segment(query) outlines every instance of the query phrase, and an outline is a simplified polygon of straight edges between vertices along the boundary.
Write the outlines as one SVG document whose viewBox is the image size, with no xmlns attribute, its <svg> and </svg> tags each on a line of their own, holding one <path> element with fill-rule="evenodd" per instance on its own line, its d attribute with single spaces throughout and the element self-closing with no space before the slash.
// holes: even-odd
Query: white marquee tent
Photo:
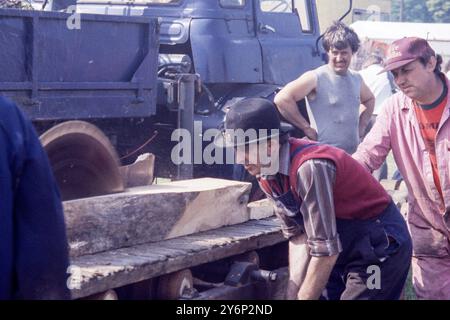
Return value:
<svg viewBox="0 0 450 320">
<path fill-rule="evenodd" d="M 428 40 L 435 51 L 443 56 L 446 61 L 450 59 L 450 23 L 417 23 L 395 22 L 367 21 L 357 21 L 351 25 L 362 41 L 367 39 L 381 41 L 388 43 L 404 37 L 415 36 L 423 38 Z"/>
</svg>

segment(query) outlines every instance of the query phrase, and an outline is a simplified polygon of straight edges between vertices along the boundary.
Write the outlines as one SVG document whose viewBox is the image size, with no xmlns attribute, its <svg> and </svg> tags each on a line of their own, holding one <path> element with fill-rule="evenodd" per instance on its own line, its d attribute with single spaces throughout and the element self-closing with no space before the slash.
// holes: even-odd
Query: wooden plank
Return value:
<svg viewBox="0 0 450 320">
<path fill-rule="evenodd" d="M 231 230 L 229 229 L 225 230 L 218 230 L 212 234 L 211 234 L 209 239 L 207 240 L 209 241 L 213 241 L 218 242 L 227 243 L 231 242 L 235 240 L 250 238 L 266 234 L 259 229 L 255 229 L 254 227 L 250 226 L 246 226 L 246 230 L 235 230 L 237 229 Z"/>
<path fill-rule="evenodd" d="M 257 220 L 266 218 L 270 217 L 274 215 L 274 210 L 273 205 L 269 199 L 262 199 L 264 200 L 255 201 L 248 204 L 247 207 L 249 211 L 249 219 L 252 220 Z"/>
<path fill-rule="evenodd" d="M 140 282 L 147 279 L 146 275 L 146 271 L 151 270 L 152 272 L 159 273 L 163 272 L 163 266 L 168 261 L 167 257 L 160 256 L 146 257 L 122 254 L 112 251 L 89 256 L 78 257 L 72 260 L 71 270 L 74 270 L 71 276 L 72 280 L 72 299 L 88 296 L 114 288 L 120 287 L 130 283 Z"/>
<path fill-rule="evenodd" d="M 250 232 L 250 233 L 254 233 L 255 232 L 249 230 L 257 230 L 262 233 L 266 231 L 267 230 L 266 227 L 249 224 L 249 225 L 246 226 L 246 228 L 242 228 L 239 226 L 230 226 L 225 230 L 231 234 L 238 236 L 245 235 Z"/>
<path fill-rule="evenodd" d="M 154 173 L 154 169 L 155 155 L 147 153 L 139 156 L 133 164 L 128 165 L 120 167 L 119 170 L 125 185 L 127 188 L 141 186 L 151 185 L 153 181 Z"/>
<path fill-rule="evenodd" d="M 271 228 L 278 228 L 280 225 L 280 223 L 276 217 L 271 219 L 257 220 L 251 221 L 252 225 L 257 226 L 265 226 Z"/>
<path fill-rule="evenodd" d="M 122 252 L 128 255 L 131 255 L 145 257 L 152 257 L 156 255 L 162 256 L 168 259 L 184 255 L 188 252 L 179 248 L 163 248 L 157 245 L 153 244 L 149 244 L 145 245 L 134 246 L 129 248 L 123 248 L 116 251 L 118 252 Z"/>
<path fill-rule="evenodd" d="M 256 236 L 252 234 L 245 238 L 230 240 L 222 234 L 209 242 L 206 234 L 210 235 L 212 231 L 203 232 L 194 236 L 187 236 L 135 247 L 116 250 L 85 256 L 72 258 L 72 265 L 78 268 L 81 275 L 78 288 L 72 290 L 73 298 L 80 298 L 129 284 L 138 282 L 165 274 L 232 256 L 285 241 L 280 229 Z M 190 243 L 186 238 L 195 238 L 198 242 L 192 251 L 185 250 L 177 245 Z M 238 225 L 244 229 L 247 224 L 252 228 L 251 221 Z M 170 253 L 164 254 L 165 250 Z"/>
<path fill-rule="evenodd" d="M 248 221 L 247 201 L 251 185 L 246 183 L 224 180 L 206 178 L 202 179 L 181 181 L 164 184 L 133 188 L 121 193 L 64 202 L 64 207 L 70 251 L 70 255 L 73 257 L 163 240 Z"/>
<path fill-rule="evenodd" d="M 232 239 L 223 237 L 219 238 L 215 237 L 216 238 L 210 238 L 200 237 L 200 236 L 196 238 L 189 238 L 186 244 L 187 249 L 191 252 L 195 252 L 200 251 L 206 249 L 211 249 L 220 246 L 226 245 L 232 243 Z M 167 242 L 169 241 L 162 243 L 163 247 L 167 248 L 176 247 L 177 244 L 173 242 Z"/>
<path fill-rule="evenodd" d="M 172 249 L 177 248 L 181 248 L 185 251 L 189 253 L 193 253 L 206 250 L 210 248 L 211 246 L 210 244 L 204 243 L 198 244 L 200 243 L 191 243 L 183 238 L 179 238 L 177 239 L 173 239 L 173 241 L 161 242 L 158 244 L 163 248 L 167 248 Z"/>
</svg>

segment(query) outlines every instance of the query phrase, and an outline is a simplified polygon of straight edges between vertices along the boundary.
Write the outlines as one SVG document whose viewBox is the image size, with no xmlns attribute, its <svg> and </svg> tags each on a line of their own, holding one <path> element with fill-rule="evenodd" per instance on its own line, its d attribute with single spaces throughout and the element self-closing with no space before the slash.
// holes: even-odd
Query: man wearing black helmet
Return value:
<svg viewBox="0 0 450 320">
<path fill-rule="evenodd" d="M 385 299 L 398 299 L 407 276 L 411 257 L 411 242 L 405 222 L 388 195 L 378 182 L 360 165 L 341 149 L 303 139 L 293 139 L 283 132 L 274 104 L 264 99 L 253 98 L 243 100 L 232 106 L 226 116 L 224 133 L 216 139 L 216 144 L 235 147 L 236 153 L 236 162 L 243 165 L 250 174 L 257 177 L 260 187 L 273 202 L 285 236 L 289 239 L 289 261 L 290 279 L 287 292 L 288 299 Z"/>
</svg>

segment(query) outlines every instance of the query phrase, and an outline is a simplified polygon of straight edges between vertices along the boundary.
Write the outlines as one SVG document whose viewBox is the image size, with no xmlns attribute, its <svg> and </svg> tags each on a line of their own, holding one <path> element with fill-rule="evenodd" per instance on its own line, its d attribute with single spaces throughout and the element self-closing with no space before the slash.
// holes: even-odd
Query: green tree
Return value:
<svg viewBox="0 0 450 320">
<path fill-rule="evenodd" d="M 404 22 L 433 22 L 433 15 L 429 11 L 426 1 L 420 0 L 392 0 L 392 21 L 399 21 L 403 20 Z M 401 12 L 401 5 L 403 1 L 403 18 L 402 20 L 400 16 Z M 436 1 L 439 2 L 447 2 L 445 1 Z"/>
<path fill-rule="evenodd" d="M 427 7 L 432 18 L 434 22 L 446 23 L 450 23 L 450 1 L 446 0 L 427 0 L 426 3 Z"/>
</svg>

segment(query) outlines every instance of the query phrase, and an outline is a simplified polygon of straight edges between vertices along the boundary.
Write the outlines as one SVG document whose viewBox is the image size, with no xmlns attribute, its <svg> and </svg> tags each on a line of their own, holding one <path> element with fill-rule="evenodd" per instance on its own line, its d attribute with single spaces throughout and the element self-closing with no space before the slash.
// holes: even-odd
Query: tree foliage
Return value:
<svg viewBox="0 0 450 320">
<path fill-rule="evenodd" d="M 427 1 L 419 0 L 392 0 L 392 21 L 417 22 L 433 22 L 446 23 L 450 22 L 450 1 L 446 0 L 425 0 Z M 401 4 L 403 1 L 403 19 L 400 18 L 401 12 Z"/>
<path fill-rule="evenodd" d="M 450 1 L 446 0 L 427 0 L 426 3 L 427 7 L 434 22 L 446 23 L 450 23 Z"/>
<path fill-rule="evenodd" d="M 33 8 L 29 0 L 23 0 L 25 1 L 19 0 L 0 0 L 0 8 L 4 8 L 23 9 L 32 10 Z"/>
</svg>

